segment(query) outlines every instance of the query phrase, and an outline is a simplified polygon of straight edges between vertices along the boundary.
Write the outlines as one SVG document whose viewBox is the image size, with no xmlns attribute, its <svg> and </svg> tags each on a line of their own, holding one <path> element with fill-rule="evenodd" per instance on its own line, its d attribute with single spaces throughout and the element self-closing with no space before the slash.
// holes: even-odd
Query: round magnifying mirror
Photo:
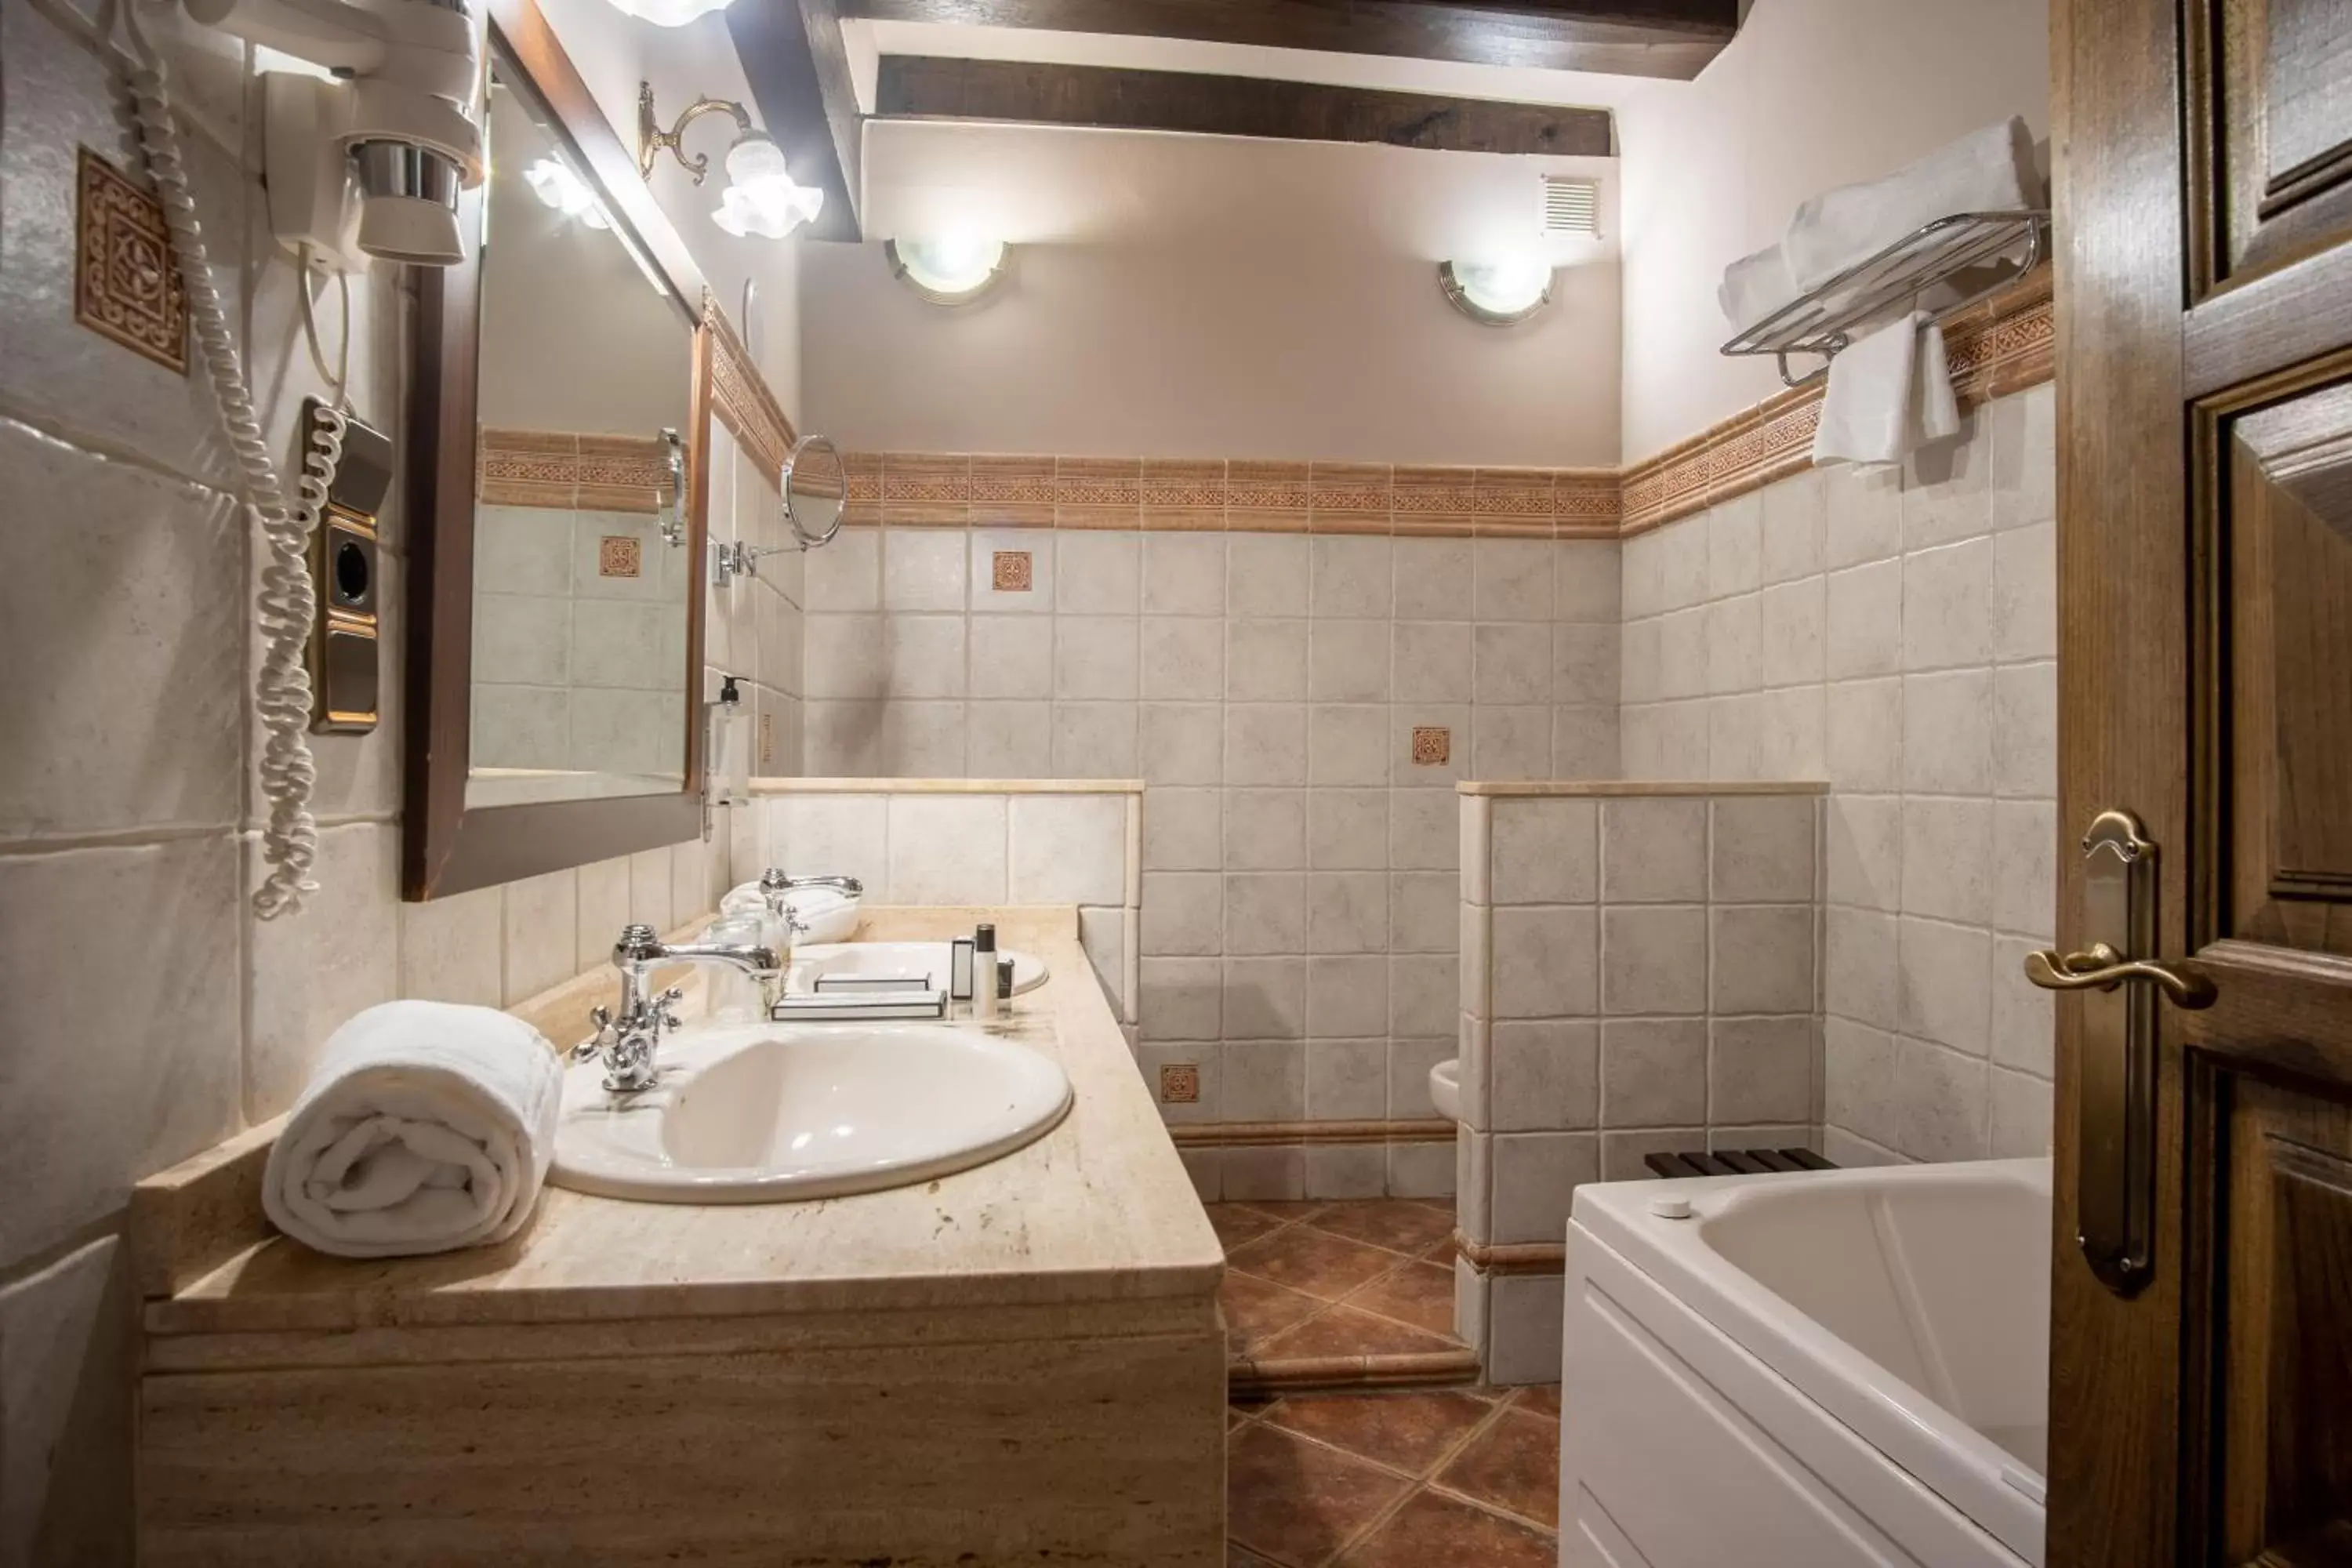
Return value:
<svg viewBox="0 0 2352 1568">
<path fill-rule="evenodd" d="M 782 471 L 782 495 L 785 520 L 803 546 L 812 549 L 828 542 L 838 531 L 845 504 L 846 486 L 845 467 L 838 450 L 828 437 L 810 435 L 797 442 Z"/>
</svg>

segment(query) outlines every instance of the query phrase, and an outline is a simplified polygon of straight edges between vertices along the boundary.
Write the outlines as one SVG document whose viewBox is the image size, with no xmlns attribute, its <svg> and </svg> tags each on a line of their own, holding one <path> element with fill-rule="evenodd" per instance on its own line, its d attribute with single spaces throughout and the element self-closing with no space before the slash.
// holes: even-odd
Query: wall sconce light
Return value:
<svg viewBox="0 0 2352 1568">
<path fill-rule="evenodd" d="M 1440 287 L 1446 299 L 1465 315 L 1484 325 L 1509 326 L 1532 317 L 1550 300 L 1553 270 L 1548 264 L 1533 257 L 1524 256 L 1481 262 L 1441 262 L 1437 269 Z"/>
<path fill-rule="evenodd" d="M 699 185 L 710 172 L 708 154 L 686 155 L 682 144 L 682 133 L 692 121 L 708 113 L 723 112 L 734 120 L 738 133 L 723 159 L 728 181 L 712 220 L 734 236 L 781 238 L 818 215 L 824 196 L 821 189 L 799 185 L 791 179 L 781 150 L 768 134 L 756 128 L 741 103 L 699 96 L 667 131 L 660 128 L 650 82 L 640 81 L 638 160 L 641 174 L 648 180 L 662 151 L 669 151 Z"/>
<path fill-rule="evenodd" d="M 562 160 L 552 156 L 539 159 L 525 169 L 523 177 L 541 204 L 567 217 L 576 218 L 588 228 L 599 230 L 610 229 L 610 222 L 593 188 Z"/>
<path fill-rule="evenodd" d="M 968 235 L 951 235 L 926 239 L 893 239 L 886 241 L 885 252 L 893 274 L 919 297 L 937 305 L 960 305 L 977 300 L 1003 280 L 1009 249 L 1002 240 L 981 239 Z"/>
</svg>

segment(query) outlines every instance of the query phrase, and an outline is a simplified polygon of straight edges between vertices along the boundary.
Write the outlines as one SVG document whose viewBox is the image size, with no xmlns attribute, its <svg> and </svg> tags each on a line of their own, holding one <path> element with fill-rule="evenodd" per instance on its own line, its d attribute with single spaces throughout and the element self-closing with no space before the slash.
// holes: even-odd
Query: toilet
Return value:
<svg viewBox="0 0 2352 1568">
<path fill-rule="evenodd" d="M 1450 1121 L 1459 1123 L 1459 1058 L 1448 1058 L 1433 1065 L 1429 1079 L 1431 1098 L 1438 1112 Z"/>
</svg>

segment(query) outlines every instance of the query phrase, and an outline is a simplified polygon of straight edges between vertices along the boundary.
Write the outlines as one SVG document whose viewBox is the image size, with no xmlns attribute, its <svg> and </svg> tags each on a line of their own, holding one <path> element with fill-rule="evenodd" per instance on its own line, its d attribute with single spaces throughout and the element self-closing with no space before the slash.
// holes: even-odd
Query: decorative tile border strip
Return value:
<svg viewBox="0 0 2352 1568">
<path fill-rule="evenodd" d="M 847 523 L 866 525 L 1368 534 L 1398 536 L 1607 539 L 1633 536 L 1808 468 L 1824 388 L 1819 385 L 1782 392 L 1651 458 L 1622 468 L 1496 468 L 1244 459 L 1173 459 L 906 453 L 849 453 Z M 1944 327 L 1957 394 L 1964 409 L 2047 382 L 2055 372 L 2051 272 L 2046 265 L 1993 298 L 1953 317 Z"/>
<path fill-rule="evenodd" d="M 911 527 L 1233 531 L 1473 537 L 1616 537 L 1619 481 L 1612 469 L 1424 468 L 1355 463 L 1122 458 L 892 452 L 848 454 L 849 523 Z"/>
<path fill-rule="evenodd" d="M 595 510 L 652 515 L 658 513 L 660 491 L 669 483 L 663 442 L 656 438 L 505 429 L 483 426 L 478 439 L 478 497 L 482 502 L 520 507 Z"/>
<path fill-rule="evenodd" d="M 716 299 L 705 291 L 704 321 L 711 330 L 711 391 L 713 414 L 742 444 L 771 479 L 779 481 L 782 467 L 798 437 L 759 370 L 751 353 Z"/>
</svg>

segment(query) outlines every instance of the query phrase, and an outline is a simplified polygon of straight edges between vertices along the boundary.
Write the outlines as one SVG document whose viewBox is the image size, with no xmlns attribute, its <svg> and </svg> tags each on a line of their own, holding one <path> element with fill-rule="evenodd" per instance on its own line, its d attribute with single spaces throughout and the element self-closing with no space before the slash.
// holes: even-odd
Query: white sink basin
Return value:
<svg viewBox="0 0 2352 1568">
<path fill-rule="evenodd" d="M 928 1023 L 827 1024 L 728 1026 L 687 1031 L 663 1042 L 661 1080 L 652 1090 L 624 1098 L 604 1090 L 602 1064 L 588 1061 L 567 1070 L 551 1179 L 562 1186 L 607 1196 L 682 1204 L 756 1203 L 830 1197 L 913 1184 L 988 1163 L 1034 1141 L 1057 1124 L 1071 1104 L 1071 1086 L 1059 1066 L 1035 1051 L 971 1027 Z"/>
<path fill-rule="evenodd" d="M 902 975 L 929 978 L 930 988 L 947 989 L 950 983 L 950 944 L 946 942 L 877 942 L 850 943 L 802 944 L 793 948 L 793 991 L 813 990 L 819 975 Z M 997 958 L 1013 961 L 1013 991 L 1017 995 L 1035 989 L 1049 978 L 1045 964 L 1033 955 L 1014 949 L 999 949 Z"/>
</svg>

